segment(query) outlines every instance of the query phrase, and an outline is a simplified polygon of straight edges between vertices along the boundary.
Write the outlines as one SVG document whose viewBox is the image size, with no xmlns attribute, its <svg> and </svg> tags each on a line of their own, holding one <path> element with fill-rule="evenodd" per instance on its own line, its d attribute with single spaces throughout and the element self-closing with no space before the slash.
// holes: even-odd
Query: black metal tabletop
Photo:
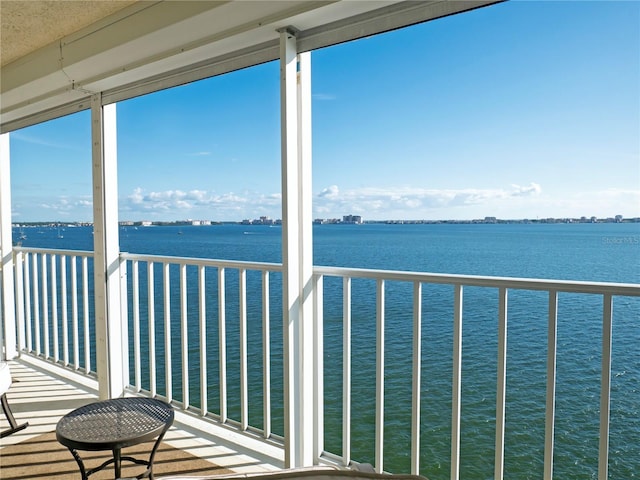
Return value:
<svg viewBox="0 0 640 480">
<path fill-rule="evenodd" d="M 71 449 L 86 450 L 94 451 L 119 449 L 152 440 L 167 431 L 173 422 L 174 412 L 171 406 L 166 403 L 156 399 L 135 397 L 114 399 L 92 403 L 79 408 L 65 415 L 57 424 L 56 433 L 57 440 L 63 445 Z"/>
</svg>

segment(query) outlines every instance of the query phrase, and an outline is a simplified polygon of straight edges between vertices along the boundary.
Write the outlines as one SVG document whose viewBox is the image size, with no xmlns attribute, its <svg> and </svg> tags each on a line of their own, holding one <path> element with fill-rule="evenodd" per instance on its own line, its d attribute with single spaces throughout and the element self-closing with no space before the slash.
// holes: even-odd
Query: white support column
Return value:
<svg viewBox="0 0 640 480">
<path fill-rule="evenodd" d="M 127 346 L 125 341 L 126 319 L 121 317 L 118 220 L 117 183 L 116 104 L 111 104 L 103 107 L 101 95 L 97 94 L 92 97 L 92 109 L 91 113 L 92 125 L 94 252 L 95 311 L 97 373 L 99 385 L 99 395 L 101 399 L 121 397 L 124 393 Z"/>
<path fill-rule="evenodd" d="M 4 320 L 4 328 L 0 333 L 0 348 L 4 347 L 3 359 L 11 359 L 17 356 L 16 344 L 17 340 L 16 333 L 15 310 L 14 281 L 12 230 L 10 172 L 10 143 L 9 133 L 0 134 L 0 256 L 2 264 L 1 289 L 0 296 L 1 300 L 2 316 Z"/>
<path fill-rule="evenodd" d="M 280 33 L 281 108 L 282 148 L 283 288 L 284 341 L 285 467 L 313 466 L 316 418 L 323 404 L 314 402 L 314 365 L 318 365 L 314 356 L 313 292 L 311 158 L 311 80 L 310 53 L 298 54 L 294 28 L 285 28 Z"/>
</svg>

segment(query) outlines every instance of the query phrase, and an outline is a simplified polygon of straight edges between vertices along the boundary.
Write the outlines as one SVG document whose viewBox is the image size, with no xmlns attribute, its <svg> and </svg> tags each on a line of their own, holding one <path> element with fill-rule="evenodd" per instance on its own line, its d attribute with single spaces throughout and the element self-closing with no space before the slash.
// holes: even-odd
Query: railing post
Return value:
<svg viewBox="0 0 640 480">
<path fill-rule="evenodd" d="M 462 350 L 463 336 L 462 332 L 463 310 L 463 284 L 455 284 L 454 290 L 453 360 L 452 399 L 451 457 L 451 480 L 459 480 L 460 476 L 460 447 L 461 439 L 460 435 L 461 429 L 461 393 L 462 371 Z"/>
<path fill-rule="evenodd" d="M 26 335 L 25 318 L 24 280 L 24 253 L 19 251 L 15 257 L 15 294 L 16 303 L 15 306 L 16 326 L 17 330 L 18 350 L 19 352 L 24 350 L 26 347 L 25 333 Z"/>
<path fill-rule="evenodd" d="M 94 94 L 91 101 L 92 142 L 93 202 L 94 230 L 94 261 L 95 317 L 97 373 L 99 385 L 99 395 L 101 399 L 120 397 L 124 394 L 126 362 L 126 319 L 121 318 L 121 297 L 118 227 L 116 117 L 116 104 L 102 106 L 102 94 Z"/>
<path fill-rule="evenodd" d="M 376 400 L 375 423 L 374 458 L 375 462 L 374 466 L 377 473 L 382 473 L 384 468 L 384 381 L 385 359 L 385 279 L 378 279 L 376 290 Z"/>
<path fill-rule="evenodd" d="M 324 295 L 324 281 L 322 276 L 314 276 L 314 347 L 314 357 L 315 361 L 314 370 L 314 413 L 315 423 L 314 428 L 315 432 L 314 463 L 319 463 L 319 460 L 324 450 L 324 384 L 323 380 L 324 376 L 324 362 L 323 358 L 324 346 L 323 336 L 324 328 L 324 311 L 323 307 Z"/>
<path fill-rule="evenodd" d="M 122 354 L 124 361 L 122 383 L 123 387 L 131 384 L 128 359 L 129 359 L 129 339 L 128 320 L 129 316 L 128 309 L 128 302 L 127 297 L 128 293 L 128 282 L 127 265 L 126 261 L 119 256 L 119 241 L 118 244 L 118 260 L 120 277 L 119 280 L 119 285 L 120 291 L 119 296 L 120 308 L 119 312 L 122 323 L 121 333 L 122 337 Z M 119 232 L 119 226 L 117 231 Z"/>
<path fill-rule="evenodd" d="M 506 423 L 506 388 L 507 366 L 507 346 L 508 298 L 508 290 L 504 287 L 500 287 L 499 292 L 498 325 L 497 383 L 496 402 L 496 427 L 494 480 L 504 480 L 505 427 Z"/>
<path fill-rule="evenodd" d="M 610 408 L 611 384 L 612 341 L 613 298 L 611 294 L 605 294 L 603 300 L 602 346 L 601 373 L 600 417 L 599 444 L 598 473 L 598 480 L 606 480 L 609 475 L 608 469 L 609 455 Z"/>
<path fill-rule="evenodd" d="M 12 231 L 10 179 L 10 133 L 0 134 L 0 234 L 1 288 L 0 296 L 4 328 L 0 333 L 0 349 L 4 346 L 4 359 L 11 359 L 17 356 L 16 343 L 17 345 L 15 310 Z"/>
<path fill-rule="evenodd" d="M 343 400 L 342 425 L 342 456 L 344 466 L 348 466 L 351 461 L 351 379 L 352 368 L 351 367 L 351 357 L 352 359 L 351 346 L 352 342 L 351 337 L 352 323 L 351 300 L 351 277 L 344 277 L 343 280 L 343 388 L 342 392 Z"/>
<path fill-rule="evenodd" d="M 549 290 L 548 311 L 547 350 L 547 375 L 545 421 L 545 440 L 543 480 L 552 480 L 553 476 L 554 447 L 555 427 L 555 407 L 556 385 L 557 342 L 557 320 L 558 292 L 554 290 Z"/>
<path fill-rule="evenodd" d="M 311 136 L 311 81 L 310 52 L 298 54 L 295 29 L 288 27 L 280 31 L 280 59 L 282 164 L 283 274 L 284 368 L 284 399 L 285 467 L 297 467 L 313 465 L 314 429 L 318 406 L 314 403 L 313 284 L 312 231 Z"/>
<path fill-rule="evenodd" d="M 420 468 L 420 447 L 421 405 L 422 348 L 422 284 L 419 282 L 414 282 L 413 289 L 413 330 L 412 353 L 412 412 L 411 435 L 411 474 L 419 474 Z"/>
</svg>

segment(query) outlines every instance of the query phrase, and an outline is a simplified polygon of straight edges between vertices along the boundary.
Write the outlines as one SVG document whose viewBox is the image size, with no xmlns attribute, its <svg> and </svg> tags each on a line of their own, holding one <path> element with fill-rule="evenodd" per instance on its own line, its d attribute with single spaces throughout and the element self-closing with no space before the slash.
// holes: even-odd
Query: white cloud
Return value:
<svg viewBox="0 0 640 480">
<path fill-rule="evenodd" d="M 610 188 L 602 190 L 582 192 L 568 196 L 562 199 L 556 205 L 569 212 L 579 212 L 580 215 L 574 214 L 565 216 L 595 216 L 599 218 L 610 217 L 619 214 L 628 217 L 640 217 L 640 189 L 636 190 L 628 189 Z"/>
<path fill-rule="evenodd" d="M 66 196 L 62 196 L 47 202 L 40 203 L 38 207 L 54 213 L 54 215 L 59 215 L 72 216 L 79 212 L 82 212 L 82 217 L 86 217 L 86 212 L 90 210 L 93 204 L 89 198 L 85 196 L 84 197 L 72 198 Z"/>
<path fill-rule="evenodd" d="M 337 197 L 339 193 L 339 189 L 337 185 L 332 185 L 322 190 L 318 195 L 318 197 L 336 198 Z"/>
<path fill-rule="evenodd" d="M 133 193 L 126 198 L 132 203 L 135 204 L 143 203 L 142 202 L 144 198 L 142 194 L 142 189 L 138 187 L 139 188 L 135 188 Z"/>
<path fill-rule="evenodd" d="M 525 186 L 515 185 L 494 189 L 433 189 L 410 187 L 341 189 L 336 185 L 330 185 L 313 196 L 313 215 L 317 218 L 340 218 L 346 214 L 362 215 L 366 219 L 468 219 L 495 216 L 501 218 L 527 218 L 595 216 L 601 218 L 620 214 L 626 217 L 640 217 L 640 190 L 612 188 L 571 194 L 564 192 L 556 193 L 544 191 L 539 184 L 533 182 Z M 192 218 L 233 221 L 265 215 L 274 218 L 281 218 L 282 196 L 280 192 L 268 193 L 249 191 L 221 193 L 197 189 L 186 191 L 180 189 L 147 191 L 139 187 L 120 199 L 120 216 L 122 220 L 138 220 L 143 219 L 174 220 Z M 92 215 L 92 200 L 90 196 L 72 196 L 68 195 L 37 201 L 21 198 L 14 199 L 17 216 L 27 221 L 64 219 L 77 220 L 90 220 Z M 26 204 L 34 205 L 31 209 L 24 208 Z"/>
<path fill-rule="evenodd" d="M 324 189 L 316 196 L 314 207 L 316 215 L 340 216 L 346 212 L 361 213 L 371 218 L 430 218 L 434 211 L 449 209 L 451 218 L 459 216 L 455 214 L 461 208 L 469 209 L 470 207 L 485 206 L 489 210 L 501 204 L 514 203 L 516 198 L 524 199 L 538 196 L 542 190 L 539 184 L 532 183 L 527 186 L 512 185 L 510 189 L 429 189 L 412 187 L 386 188 L 363 188 L 341 191 L 336 184 Z"/>
<path fill-rule="evenodd" d="M 147 192 L 138 187 L 121 202 L 120 209 L 127 218 L 134 219 L 152 216 L 161 219 L 172 219 L 197 218 L 219 220 L 239 220 L 243 218 L 255 218 L 258 214 L 279 217 L 281 209 L 281 193 L 265 194 L 254 192 L 245 192 L 238 194 L 233 192 L 219 193 L 202 190 L 192 190 L 188 191 L 176 190 L 157 191 Z"/>
<path fill-rule="evenodd" d="M 512 186 L 514 190 L 511 194 L 513 196 L 519 196 L 536 195 L 540 194 L 541 190 L 540 185 L 532 182 L 529 186 L 521 186 L 514 184 Z"/>
</svg>

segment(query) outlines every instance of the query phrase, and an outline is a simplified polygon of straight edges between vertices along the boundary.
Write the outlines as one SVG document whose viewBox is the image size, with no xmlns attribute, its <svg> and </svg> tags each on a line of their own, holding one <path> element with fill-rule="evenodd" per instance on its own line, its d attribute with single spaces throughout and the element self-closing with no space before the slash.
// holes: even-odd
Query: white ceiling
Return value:
<svg viewBox="0 0 640 480">
<path fill-rule="evenodd" d="M 305 51 L 366 36 L 490 4 L 496 0 L 429 0 L 421 1 L 365 0 L 314 1 L 310 0 L 162 1 L 21 1 L 1 0 L 0 5 L 2 20 L 2 58 L 0 98 L 0 122 L 2 132 L 8 131 L 89 107 L 90 96 L 101 93 L 104 104 L 278 58 L 280 29 L 292 26 L 297 32 L 299 51 Z"/>
<path fill-rule="evenodd" d="M 81 29 L 135 2 L 135 0 L 114 0 L 92 1 L 76 0 L 72 1 L 12 0 L 0 0 L 0 65 L 3 66 L 17 59 Z"/>
</svg>

